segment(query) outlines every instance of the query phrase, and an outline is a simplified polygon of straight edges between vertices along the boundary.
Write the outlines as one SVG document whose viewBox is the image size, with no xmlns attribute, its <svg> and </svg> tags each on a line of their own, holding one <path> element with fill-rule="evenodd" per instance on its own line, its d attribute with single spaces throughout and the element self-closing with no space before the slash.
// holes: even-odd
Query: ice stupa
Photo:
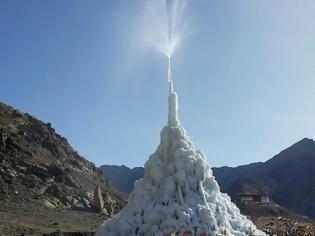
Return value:
<svg viewBox="0 0 315 236">
<path fill-rule="evenodd" d="M 136 182 L 134 186 L 134 190 L 130 195 L 128 199 L 128 203 L 122 211 L 105 222 L 95 236 L 147 236 L 180 235 L 233 235 L 237 236 L 242 235 L 265 235 L 264 233 L 256 229 L 255 225 L 249 220 L 245 216 L 241 215 L 239 210 L 231 201 L 230 197 L 226 194 L 220 192 L 220 189 L 213 175 L 211 168 L 206 164 L 205 155 L 201 150 L 196 150 L 186 133 L 185 129 L 181 126 L 178 117 L 178 99 L 177 95 L 173 90 L 173 84 L 169 60 L 168 82 L 169 84 L 168 113 L 168 123 L 161 131 L 161 141 L 156 151 L 150 156 L 148 161 L 144 164 L 145 170 L 144 177 Z"/>
</svg>

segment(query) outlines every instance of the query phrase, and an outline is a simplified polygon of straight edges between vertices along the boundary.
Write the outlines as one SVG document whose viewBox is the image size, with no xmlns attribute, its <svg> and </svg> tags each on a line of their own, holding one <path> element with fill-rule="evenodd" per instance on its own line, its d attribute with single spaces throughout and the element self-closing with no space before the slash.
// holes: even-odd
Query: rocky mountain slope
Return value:
<svg viewBox="0 0 315 236">
<path fill-rule="evenodd" d="M 31 207 L 62 210 L 66 209 L 79 211 L 92 212 L 101 211 L 95 207 L 97 199 L 94 196 L 94 191 L 98 185 L 100 188 L 104 206 L 103 213 L 108 216 L 120 210 L 126 204 L 119 193 L 111 187 L 108 181 L 104 181 L 99 170 L 95 166 L 95 165 L 82 157 L 71 147 L 65 138 L 57 134 L 49 123 L 46 124 L 30 115 L 19 111 L 0 102 L 0 212 L 5 206 L 11 209 L 23 207 L 27 208 Z"/>
<path fill-rule="evenodd" d="M 268 193 L 272 200 L 297 213 L 308 216 L 315 219 L 315 147 L 315 143 L 313 139 L 306 139 L 301 140 L 264 163 L 259 163 L 249 166 L 245 166 L 246 171 L 235 168 L 223 168 L 230 176 L 229 178 L 222 178 L 221 168 L 214 169 L 214 173 L 219 182 L 224 190 L 231 195 L 235 194 L 239 192 L 256 191 L 264 193 Z"/>
<path fill-rule="evenodd" d="M 241 192 L 260 192 L 266 194 L 275 202 L 295 212 L 315 219 L 315 142 L 311 139 L 305 138 L 280 153 L 264 163 L 254 163 L 233 168 L 229 167 L 213 168 L 213 172 L 222 190 L 232 196 Z M 119 190 L 128 194 L 132 188 L 133 184 L 125 186 L 125 179 L 118 177 L 120 175 L 115 175 L 116 170 L 122 167 L 116 167 L 103 165 L 101 168 L 105 176 L 113 182 L 114 186 L 119 186 Z M 133 171 L 123 166 L 124 176 L 128 176 L 128 183 L 138 179 L 143 170 L 138 168 Z M 105 175 L 108 170 L 112 175 Z"/>
</svg>

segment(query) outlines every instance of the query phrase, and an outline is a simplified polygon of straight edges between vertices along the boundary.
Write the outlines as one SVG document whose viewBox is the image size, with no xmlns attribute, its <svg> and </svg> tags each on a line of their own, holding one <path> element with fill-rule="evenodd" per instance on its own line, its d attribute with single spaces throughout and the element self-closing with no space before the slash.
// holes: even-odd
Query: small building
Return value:
<svg viewBox="0 0 315 236">
<path fill-rule="evenodd" d="M 259 204 L 263 204 L 268 203 L 270 202 L 269 197 L 259 193 L 252 193 L 246 192 L 248 193 L 241 193 L 236 195 L 234 201 L 237 204 L 243 205 L 254 204 L 252 203 Z"/>
</svg>

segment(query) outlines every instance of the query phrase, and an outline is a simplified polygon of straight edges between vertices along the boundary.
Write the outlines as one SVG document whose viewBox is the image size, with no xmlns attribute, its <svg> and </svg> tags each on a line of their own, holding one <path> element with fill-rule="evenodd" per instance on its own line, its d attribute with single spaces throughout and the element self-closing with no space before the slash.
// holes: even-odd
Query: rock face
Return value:
<svg viewBox="0 0 315 236">
<path fill-rule="evenodd" d="M 97 210 L 101 213 L 105 212 L 104 211 L 104 204 L 102 196 L 101 189 L 99 186 L 97 186 L 94 191 L 94 205 Z"/>
<path fill-rule="evenodd" d="M 101 192 L 111 196 L 114 206 L 107 209 L 109 213 L 119 211 L 125 203 L 117 192 L 107 187 L 99 171 L 94 164 L 81 157 L 68 143 L 66 139 L 56 133 L 49 123 L 46 124 L 27 114 L 18 111 L 0 102 L 0 201 L 7 201 L 20 203 L 27 202 L 33 202 L 41 205 L 45 207 L 56 208 L 71 208 L 89 210 L 93 211 L 93 195 L 95 187 L 100 186 Z"/>
<path fill-rule="evenodd" d="M 212 171 L 205 161 L 205 155 L 200 151 L 195 149 L 186 132 L 179 124 L 177 116 L 177 95 L 170 88 L 169 103 L 169 113 L 168 125 L 164 127 L 161 133 L 161 142 L 155 153 L 151 155 L 145 165 L 145 170 L 144 177 L 135 183 L 134 191 L 129 195 L 128 204 L 120 213 L 105 222 L 97 234 L 97 236 L 127 236 L 143 235 L 147 236 L 156 235 L 162 235 L 174 233 L 181 234 L 190 232 L 199 235 L 205 234 L 210 235 L 264 235 L 264 233 L 256 229 L 255 225 L 244 216 L 240 214 L 239 210 L 231 201 L 227 194 L 221 193 L 218 185 L 212 174 Z"/>
</svg>

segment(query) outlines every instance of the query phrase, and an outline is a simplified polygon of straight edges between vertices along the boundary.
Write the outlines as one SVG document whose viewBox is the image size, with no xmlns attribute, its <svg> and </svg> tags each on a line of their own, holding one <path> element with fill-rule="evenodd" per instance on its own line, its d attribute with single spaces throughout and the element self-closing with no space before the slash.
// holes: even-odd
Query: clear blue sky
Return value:
<svg viewBox="0 0 315 236">
<path fill-rule="evenodd" d="M 92 1 L 74 0 L 53 0 L 49 1 L 35 0 L 22 1 L 16 0 L 0 0 L 0 100 L 47 122 L 51 122 L 56 131 L 66 137 L 79 153 L 97 164 L 124 164 L 131 167 L 142 166 L 159 143 L 159 133 L 166 120 L 167 103 L 166 60 L 154 50 L 149 50 L 140 43 L 137 37 L 141 32 L 141 17 L 144 0 L 135 1 L 99 0 Z M 189 6 L 188 15 L 193 18 L 193 26 L 173 60 L 175 85 L 180 101 L 180 119 L 196 147 L 205 150 L 210 166 L 237 165 L 266 160 L 303 137 L 314 138 L 315 122 L 315 0 L 298 1 L 294 0 L 192 0 Z"/>
</svg>

